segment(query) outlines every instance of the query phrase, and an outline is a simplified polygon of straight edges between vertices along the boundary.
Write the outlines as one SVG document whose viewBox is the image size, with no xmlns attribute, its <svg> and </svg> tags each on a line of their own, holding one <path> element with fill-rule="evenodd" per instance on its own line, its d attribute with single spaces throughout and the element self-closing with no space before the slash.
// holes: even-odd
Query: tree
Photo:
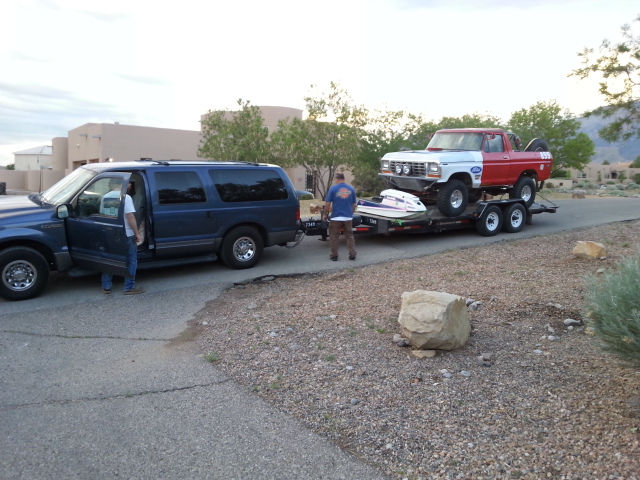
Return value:
<svg viewBox="0 0 640 480">
<path fill-rule="evenodd" d="M 640 155 L 638 156 L 637 156 L 635 160 L 630 164 L 630 168 L 640 168 Z"/>
<path fill-rule="evenodd" d="M 610 161 L 608 160 L 604 160 L 602 163 L 602 165 L 610 165 Z"/>
<path fill-rule="evenodd" d="M 6 170 L 15 170 L 15 163 L 11 164 L 6 165 Z"/>
<path fill-rule="evenodd" d="M 284 167 L 303 166 L 313 177 L 320 195 L 324 198 L 339 167 L 352 167 L 356 162 L 360 152 L 362 130 L 366 123 L 368 113 L 366 109 L 352 105 L 352 101 L 347 92 L 336 83 L 331 82 L 329 94 L 321 93 L 314 97 L 305 97 L 307 116 L 306 120 L 294 119 L 287 119 L 279 121 L 277 130 L 271 136 L 271 153 L 274 162 Z"/>
<path fill-rule="evenodd" d="M 202 141 L 197 155 L 210 160 L 225 161 L 241 161 L 256 162 L 269 160 L 269 152 L 268 131 L 263 125 L 264 121 L 259 107 L 250 105 L 250 102 L 239 99 L 237 103 L 241 110 L 234 112 L 209 110 L 202 122 Z"/>
<path fill-rule="evenodd" d="M 366 126 L 363 130 L 360 146 L 360 152 L 353 167 L 354 178 L 354 185 L 360 193 L 378 194 L 385 186 L 378 175 L 380 168 L 380 160 L 385 153 L 407 149 L 408 140 L 417 130 L 422 122 L 421 117 L 402 111 L 385 111 L 377 110 L 369 115 Z"/>
<path fill-rule="evenodd" d="M 522 109 L 513 113 L 507 127 L 527 142 L 534 138 L 541 138 L 547 142 L 554 159 L 552 173 L 562 169 L 573 168 L 581 171 L 595 153 L 595 146 L 592 140 L 584 133 L 578 133 L 581 123 L 567 110 L 563 111 L 555 101 L 549 102 L 539 102 L 527 109 Z"/>
<path fill-rule="evenodd" d="M 621 27 L 623 41 L 619 43 L 613 43 L 605 39 L 600 46 L 599 56 L 595 54 L 594 49 L 586 48 L 577 55 L 582 58 L 583 67 L 573 71 L 570 75 L 577 76 L 583 79 L 593 74 L 602 75 L 602 80 L 599 84 L 599 93 L 604 96 L 607 105 L 584 113 L 585 117 L 594 116 L 613 119 L 610 124 L 599 130 L 599 135 L 609 143 L 621 139 L 626 140 L 634 136 L 640 138 L 640 36 L 634 36 L 630 25 L 626 24 Z M 640 15 L 634 20 L 640 23 Z"/>
</svg>

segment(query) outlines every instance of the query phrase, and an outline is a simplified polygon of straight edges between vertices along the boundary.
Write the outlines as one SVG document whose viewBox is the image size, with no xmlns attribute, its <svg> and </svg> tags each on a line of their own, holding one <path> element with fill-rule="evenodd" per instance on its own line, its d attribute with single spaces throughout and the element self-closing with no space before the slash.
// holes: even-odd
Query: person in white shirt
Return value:
<svg viewBox="0 0 640 480">
<path fill-rule="evenodd" d="M 124 224 L 126 236 L 127 254 L 127 266 L 128 274 L 125 278 L 124 285 L 124 295 L 130 295 L 144 293 L 145 289 L 141 287 L 137 287 L 135 281 L 137 266 L 137 244 L 142 242 L 141 236 L 139 232 L 135 216 L 135 208 L 131 196 L 125 193 L 124 200 Z M 100 213 L 106 215 L 113 216 L 117 216 L 120 203 L 122 185 L 122 181 L 118 179 L 111 179 L 109 183 L 111 190 L 102 197 L 100 204 Z M 113 275 L 108 273 L 103 273 L 101 278 L 103 293 L 110 294 L 112 290 L 112 279 Z"/>
</svg>

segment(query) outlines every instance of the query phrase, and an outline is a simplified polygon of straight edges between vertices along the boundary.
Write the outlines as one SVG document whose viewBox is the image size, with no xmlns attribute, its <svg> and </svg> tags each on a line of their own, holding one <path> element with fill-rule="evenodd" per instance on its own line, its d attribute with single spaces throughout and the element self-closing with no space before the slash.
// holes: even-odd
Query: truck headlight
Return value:
<svg viewBox="0 0 640 480">
<path fill-rule="evenodd" d="M 397 164 L 395 168 L 395 173 L 399 175 L 402 173 L 402 166 L 401 164 Z"/>
<path fill-rule="evenodd" d="M 428 163 L 427 170 L 428 173 L 433 174 L 440 174 L 440 168 L 439 164 L 435 163 Z"/>
<path fill-rule="evenodd" d="M 406 175 L 409 175 L 411 172 L 411 166 L 408 164 L 404 164 L 402 167 L 402 173 Z"/>
<path fill-rule="evenodd" d="M 385 159 L 381 160 L 381 168 L 384 169 L 389 169 L 389 160 L 383 160 Z"/>
</svg>

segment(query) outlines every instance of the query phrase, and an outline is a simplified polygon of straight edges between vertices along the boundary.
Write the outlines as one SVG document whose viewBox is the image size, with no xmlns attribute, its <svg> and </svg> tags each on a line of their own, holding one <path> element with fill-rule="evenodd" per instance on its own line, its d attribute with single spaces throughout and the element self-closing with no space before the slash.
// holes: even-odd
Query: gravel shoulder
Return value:
<svg viewBox="0 0 640 480">
<path fill-rule="evenodd" d="M 627 222 L 542 237 L 501 242 L 489 246 L 448 252 L 432 256 L 334 272 L 236 286 L 205 307 L 193 322 L 200 334 L 197 341 L 202 352 L 231 378 L 291 415 L 301 420 L 306 426 L 394 478 L 420 479 L 601 478 L 640 479 L 640 371 L 621 366 L 617 360 L 599 348 L 596 339 L 581 327 L 570 330 L 562 323 L 567 318 L 583 320 L 581 313 L 584 277 L 635 253 L 640 242 L 640 222 Z M 396 346 L 391 338 L 401 331 L 397 322 L 402 292 L 422 289 L 452 293 L 480 302 L 480 308 L 469 312 L 473 332 L 465 348 L 418 360 L 409 349 Z M 570 253 L 578 240 L 594 240 L 607 246 L 607 259 L 591 261 L 576 258 Z M 477 361 L 482 354 L 488 361 Z"/>
</svg>

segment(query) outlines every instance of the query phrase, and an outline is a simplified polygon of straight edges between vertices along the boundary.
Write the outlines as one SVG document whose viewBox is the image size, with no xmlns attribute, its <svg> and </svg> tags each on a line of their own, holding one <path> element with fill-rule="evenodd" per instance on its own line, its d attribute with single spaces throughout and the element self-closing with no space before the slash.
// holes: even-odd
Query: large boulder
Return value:
<svg viewBox="0 0 640 480">
<path fill-rule="evenodd" d="M 462 347 L 467 341 L 471 330 L 465 298 L 459 296 L 441 292 L 418 290 L 411 292 L 403 292 L 402 297 L 402 304 L 398 321 L 402 328 L 402 335 L 410 341 L 412 346 L 418 349 L 425 350 L 433 349 L 450 350 Z"/>
<path fill-rule="evenodd" d="M 580 258 L 587 259 L 598 259 L 605 258 L 607 254 L 606 249 L 604 245 L 600 243 L 591 241 L 578 241 L 572 253 L 576 256 Z"/>
</svg>

